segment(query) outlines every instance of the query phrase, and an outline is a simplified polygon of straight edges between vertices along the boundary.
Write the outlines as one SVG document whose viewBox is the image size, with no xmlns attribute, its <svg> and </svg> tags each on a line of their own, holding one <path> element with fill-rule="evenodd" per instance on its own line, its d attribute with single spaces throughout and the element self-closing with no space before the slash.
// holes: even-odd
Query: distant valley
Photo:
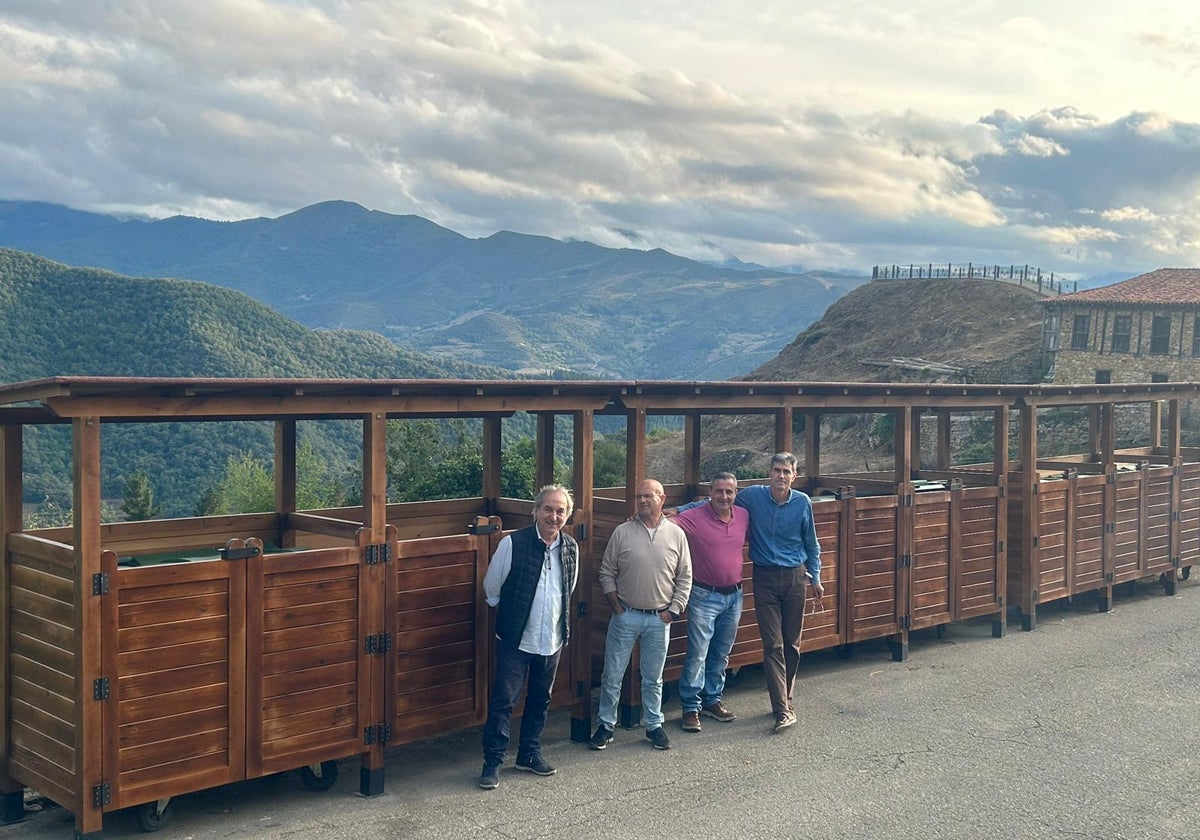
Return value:
<svg viewBox="0 0 1200 840">
<path fill-rule="evenodd" d="M 69 265 L 104 268 L 126 275 L 197 280 L 241 291 L 290 318 L 311 328 L 371 330 L 406 348 L 452 360 L 545 376 L 663 379 L 722 379 L 742 375 L 768 361 L 838 299 L 870 278 L 823 272 L 793 273 L 712 266 L 659 251 L 616 249 L 508 232 L 473 240 L 416 216 L 396 216 L 337 201 L 314 205 L 281 217 L 223 223 L 181 216 L 155 221 L 123 219 L 34 202 L 0 202 L 0 246 L 39 254 Z"/>
</svg>

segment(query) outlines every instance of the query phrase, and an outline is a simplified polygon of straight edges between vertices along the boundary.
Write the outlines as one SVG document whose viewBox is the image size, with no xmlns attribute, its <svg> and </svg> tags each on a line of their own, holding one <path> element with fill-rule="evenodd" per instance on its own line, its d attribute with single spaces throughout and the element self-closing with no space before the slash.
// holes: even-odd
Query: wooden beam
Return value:
<svg viewBox="0 0 1200 840">
<path fill-rule="evenodd" d="M 950 411 L 943 410 L 936 413 L 937 421 L 937 439 L 935 465 L 938 470 L 948 470 L 952 464 L 952 443 L 951 439 L 952 429 L 952 415 Z"/>
<path fill-rule="evenodd" d="M 590 685 L 590 676 L 592 661 L 591 638 L 591 609 L 586 608 L 591 600 L 592 583 L 599 571 L 594 556 L 593 515 L 594 455 L 594 416 L 591 410 L 572 413 L 573 427 L 573 445 L 572 486 L 575 511 L 572 518 L 573 532 L 579 544 L 579 573 L 572 612 L 574 619 L 571 647 L 573 659 L 571 673 L 580 675 L 581 685 Z M 591 691 L 578 691 L 578 700 L 572 708 L 571 739 L 581 742 L 586 741 L 591 730 Z M 585 609 L 581 610 L 575 605 L 583 605 Z"/>
<path fill-rule="evenodd" d="M 73 423 L 73 543 L 76 574 L 74 622 L 77 680 L 74 699 L 75 771 L 79 802 L 62 804 L 74 811 L 77 831 L 84 836 L 102 830 L 103 809 L 93 804 L 90 793 L 94 787 L 104 782 L 102 741 L 104 705 L 93 700 L 91 692 L 94 681 L 102 677 L 101 619 L 101 598 L 92 594 L 93 577 L 101 572 L 101 489 L 100 422 L 98 417 L 77 417 Z"/>
<path fill-rule="evenodd" d="M 913 438 L 912 434 L 913 420 L 913 412 L 909 407 L 893 412 L 894 424 L 894 476 L 897 484 L 910 482 L 912 478 L 913 452 Z"/>
<path fill-rule="evenodd" d="M 485 511 L 489 516 L 495 514 L 501 493 L 502 479 L 502 417 L 495 415 L 483 417 L 482 436 L 483 466 L 483 482 L 482 493 Z"/>
<path fill-rule="evenodd" d="M 1168 402 L 1167 423 L 1167 453 L 1172 459 L 1181 457 L 1181 424 L 1182 420 L 1181 409 L 1181 400 L 1173 399 Z"/>
<path fill-rule="evenodd" d="M 700 481 L 701 437 L 701 414 L 697 412 L 692 412 L 684 415 L 683 482 L 688 499 L 698 496 Z"/>
<path fill-rule="evenodd" d="M 555 414 L 545 412 L 536 414 L 535 467 L 537 488 L 553 483 L 554 477 L 555 443 Z"/>
<path fill-rule="evenodd" d="M 784 407 L 775 412 L 774 420 L 775 452 L 793 452 L 793 432 L 792 428 L 793 416 L 793 407 Z"/>
<path fill-rule="evenodd" d="M 993 472 L 999 476 L 1007 476 L 1009 459 L 1008 454 L 1010 433 L 1009 409 L 1002 408 L 994 410 L 993 423 Z M 1006 520 L 1008 516 L 1003 516 L 1002 519 Z"/>
<path fill-rule="evenodd" d="M 1022 626 L 1025 631 L 1033 630 L 1036 625 L 1036 601 L 1038 594 L 1037 574 L 1039 567 L 1037 540 L 1040 515 L 1036 490 L 1038 485 L 1037 458 L 1037 408 L 1033 406 L 1022 406 L 1020 410 L 1020 439 L 1022 474 L 1022 485 L 1020 489 L 1023 515 L 1022 519 L 1020 565 L 1020 608 L 1023 614 Z"/>
<path fill-rule="evenodd" d="M 275 511 L 281 515 L 281 523 L 286 523 L 287 515 L 297 511 L 297 427 L 295 419 L 285 419 L 274 422 L 274 463 Z M 280 547 L 295 547 L 295 532 L 285 526 L 278 539 Z"/>
<path fill-rule="evenodd" d="M 631 513 L 635 511 L 634 502 L 637 484 L 644 478 L 654 478 L 644 474 L 646 457 L 646 410 L 637 409 L 627 413 L 626 444 L 626 501 Z"/>
<path fill-rule="evenodd" d="M 912 469 L 916 471 L 921 470 L 921 454 L 922 450 L 921 437 L 921 427 L 922 413 L 920 409 L 915 409 L 912 411 L 911 424 Z"/>
<path fill-rule="evenodd" d="M 19 425 L 0 426 L 0 616 L 5 617 L 0 630 L 0 793 L 6 797 L 23 797 L 23 785 L 14 781 L 9 774 L 9 733 L 11 677 L 10 672 L 9 615 L 9 591 L 8 534 L 20 532 L 23 528 L 23 427 Z"/>
<path fill-rule="evenodd" d="M 820 413 L 813 411 L 805 412 L 805 451 L 804 468 L 807 479 L 811 481 L 821 474 L 821 467 L 820 463 L 821 449 L 820 433 L 821 417 Z"/>
<path fill-rule="evenodd" d="M 1156 450 L 1160 448 L 1162 444 L 1162 401 L 1154 401 L 1149 404 L 1149 438 L 1150 446 Z"/>
<path fill-rule="evenodd" d="M 386 539 L 387 512 L 387 418 L 383 412 L 373 412 L 362 416 L 363 448 L 363 481 L 362 490 L 363 512 L 363 526 L 368 532 L 369 544 L 376 545 L 384 543 Z"/>
<path fill-rule="evenodd" d="M 607 397 L 584 397 L 544 395 L 520 396 L 501 395 L 463 396 L 410 396 L 400 397 L 300 396 L 195 397 L 57 397 L 47 400 L 47 405 L 60 417 L 98 416 L 107 418 L 126 417 L 144 419 L 180 419 L 221 418 L 236 419 L 260 417 L 343 417 L 360 416 L 367 412 L 389 415 L 452 416 L 496 412 L 568 410 L 582 408 L 599 409 L 608 403 Z"/>
</svg>

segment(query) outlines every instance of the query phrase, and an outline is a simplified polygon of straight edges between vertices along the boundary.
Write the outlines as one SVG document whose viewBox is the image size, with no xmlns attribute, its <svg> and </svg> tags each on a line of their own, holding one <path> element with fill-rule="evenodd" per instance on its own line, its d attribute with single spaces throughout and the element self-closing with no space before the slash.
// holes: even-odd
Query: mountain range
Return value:
<svg viewBox="0 0 1200 840">
<path fill-rule="evenodd" d="M 398 345 L 445 359 L 541 375 L 673 379 L 721 379 L 742 375 L 770 359 L 833 302 L 870 278 L 826 272 L 805 273 L 713 266 L 657 250 L 618 249 L 503 231 L 481 239 L 471 239 L 420 217 L 387 214 L 344 201 L 323 202 L 280 217 L 223 223 L 183 216 L 152 220 L 87 213 L 51 203 L 0 201 L 0 246 L 36 253 L 67 264 L 103 268 L 126 275 L 197 280 L 241 291 L 300 324 L 317 329 L 348 329 L 378 332 Z"/>
</svg>

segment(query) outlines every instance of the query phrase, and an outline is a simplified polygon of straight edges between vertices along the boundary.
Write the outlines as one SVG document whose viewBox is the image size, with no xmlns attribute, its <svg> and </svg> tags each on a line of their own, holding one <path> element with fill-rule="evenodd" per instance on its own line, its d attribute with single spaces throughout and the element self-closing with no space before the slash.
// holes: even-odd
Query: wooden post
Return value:
<svg viewBox="0 0 1200 840">
<path fill-rule="evenodd" d="M 819 412 L 811 411 L 805 413 L 805 472 L 810 482 L 818 478 L 821 474 L 820 455 L 820 428 L 821 416 Z"/>
<path fill-rule="evenodd" d="M 390 533 L 387 523 L 387 416 L 382 410 L 363 415 L 363 481 L 362 492 L 363 508 L 362 529 L 359 533 L 358 546 L 366 551 L 368 546 L 387 546 L 395 551 L 394 530 Z M 387 562 L 369 563 L 364 561 L 360 568 L 360 634 L 364 636 L 382 633 L 391 623 L 391 617 L 385 614 L 388 601 L 387 590 L 396 586 L 390 575 L 393 565 Z M 362 726 L 373 725 L 391 720 L 393 711 L 384 700 L 394 693 L 385 689 L 391 657 L 369 657 L 370 667 L 358 680 L 359 692 L 366 692 L 367 702 L 360 705 L 367 717 Z M 384 791 L 385 773 L 384 744 L 377 741 L 361 753 L 359 793 L 364 797 L 381 795 Z"/>
<path fill-rule="evenodd" d="M 1094 462 L 1101 460 L 1102 442 L 1102 435 L 1100 413 L 1101 409 L 1096 404 L 1088 407 L 1088 427 L 1089 453 Z"/>
<path fill-rule="evenodd" d="M 775 452 L 793 452 L 793 410 L 790 406 L 775 410 Z M 804 470 L 808 474 L 807 463 Z"/>
<path fill-rule="evenodd" d="M 572 518 L 574 534 L 579 544 L 579 575 L 574 597 L 570 672 L 576 683 L 577 703 L 572 707 L 570 730 L 572 740 L 582 743 L 589 739 L 591 732 L 591 670 L 592 656 L 591 643 L 592 631 L 591 624 L 592 606 L 590 602 L 593 581 L 599 572 L 593 553 L 594 417 L 592 409 L 573 411 L 573 477 L 572 482 L 575 511 Z"/>
<path fill-rule="evenodd" d="M 8 774 L 9 740 L 9 699 L 11 687 L 9 633 L 9 571 L 6 535 L 23 530 L 23 439 L 23 427 L 19 425 L 2 425 L 0 429 L 0 616 L 4 617 L 3 625 L 0 629 L 0 803 L 0 819 L 5 825 L 24 819 L 24 802 L 23 785 L 15 782 Z"/>
<path fill-rule="evenodd" d="M 653 478 L 644 475 L 646 442 L 646 412 L 644 408 L 637 408 L 627 412 L 627 429 L 626 486 L 625 490 L 627 507 L 631 514 L 636 511 L 635 495 L 638 483 L 644 478 Z M 618 709 L 618 723 L 627 728 L 636 726 L 641 716 L 640 683 L 636 678 L 640 668 L 640 646 L 635 648 L 623 680 Z"/>
<path fill-rule="evenodd" d="M 554 479 L 555 441 L 554 437 L 555 415 L 548 412 L 536 413 L 535 472 L 537 489 L 552 483 Z"/>
<path fill-rule="evenodd" d="M 282 419 L 275 422 L 274 437 L 274 460 L 275 510 L 279 520 L 278 546 L 283 547 L 295 547 L 295 530 L 289 526 L 289 515 L 297 510 L 297 422 L 293 419 Z"/>
<path fill-rule="evenodd" d="M 91 694 L 94 681 L 102 677 L 101 618 L 101 597 L 93 594 L 93 577 L 101 572 L 101 521 L 100 422 L 97 416 L 85 416 L 73 419 L 73 541 L 76 572 L 75 611 L 74 622 L 77 682 L 74 700 L 75 770 L 80 801 L 62 804 L 74 811 L 77 836 L 100 838 L 103 820 L 103 807 L 94 803 L 93 789 L 106 782 L 115 783 L 116 779 L 106 780 L 103 776 L 103 705 L 94 701 Z"/>
<path fill-rule="evenodd" d="M 900 624 L 900 631 L 892 639 L 892 656 L 895 661 L 904 661 L 908 658 L 909 632 L 912 612 L 911 593 L 912 559 L 915 553 L 914 538 L 914 486 L 912 481 L 914 412 L 910 405 L 893 411 L 894 425 L 894 478 L 898 500 L 896 537 L 896 611 Z"/>
<path fill-rule="evenodd" d="M 1020 437 L 1022 477 L 1021 495 L 1022 523 L 1020 567 L 1020 607 L 1022 615 L 1022 630 L 1031 631 L 1036 628 L 1036 607 L 1038 595 L 1037 581 L 1040 565 L 1038 547 L 1039 510 L 1037 458 L 1037 410 L 1035 405 L 1022 405 L 1020 411 Z"/>
<path fill-rule="evenodd" d="M 1171 484 L 1170 509 L 1173 513 L 1169 528 L 1169 555 L 1171 559 L 1172 570 L 1164 575 L 1166 579 L 1165 594 L 1174 596 L 1176 588 L 1177 570 L 1182 566 L 1182 527 L 1178 512 L 1182 509 L 1183 489 L 1181 441 L 1181 401 L 1177 398 L 1169 400 L 1167 418 L 1167 453 L 1173 474 Z"/>
<path fill-rule="evenodd" d="M 918 408 L 912 409 L 911 426 L 911 446 L 912 456 L 910 477 L 914 477 L 921 470 L 921 454 L 922 450 L 921 439 L 921 427 L 922 411 Z"/>
<path fill-rule="evenodd" d="M 502 472 L 502 418 L 498 415 L 488 415 L 483 418 L 482 439 L 483 469 L 482 490 L 484 513 L 490 516 L 497 514 L 501 494 Z"/>
<path fill-rule="evenodd" d="M 937 424 L 936 464 L 935 469 L 943 471 L 950 469 L 952 462 L 952 448 L 951 435 L 952 429 L 951 412 L 944 410 L 936 412 Z"/>
<path fill-rule="evenodd" d="M 1149 441 L 1152 451 L 1158 455 L 1162 444 L 1162 401 L 1153 401 L 1149 403 Z"/>
<path fill-rule="evenodd" d="M 993 417 L 993 448 L 994 452 L 993 471 L 997 478 L 998 495 L 996 520 L 997 528 L 995 549 L 996 555 L 996 595 L 998 614 L 992 625 L 992 636 L 998 638 L 1006 635 L 1007 617 L 1008 537 L 1009 510 L 1007 496 L 1008 477 L 1009 421 L 1009 407 L 996 408 Z"/>
<path fill-rule="evenodd" d="M 1099 419 L 1097 457 L 1101 464 L 1107 480 L 1104 496 L 1104 521 L 1106 525 L 1103 536 L 1102 565 L 1105 585 L 1098 590 L 1098 610 L 1106 613 L 1111 607 L 1111 603 L 1115 570 L 1116 538 L 1115 529 L 1117 505 L 1117 481 L 1115 457 L 1115 406 L 1111 403 L 1105 403 L 1098 407 Z"/>
<path fill-rule="evenodd" d="M 697 412 L 692 412 L 684 415 L 683 483 L 685 487 L 686 500 L 690 500 L 699 494 L 700 475 L 701 439 L 701 414 Z"/>
</svg>

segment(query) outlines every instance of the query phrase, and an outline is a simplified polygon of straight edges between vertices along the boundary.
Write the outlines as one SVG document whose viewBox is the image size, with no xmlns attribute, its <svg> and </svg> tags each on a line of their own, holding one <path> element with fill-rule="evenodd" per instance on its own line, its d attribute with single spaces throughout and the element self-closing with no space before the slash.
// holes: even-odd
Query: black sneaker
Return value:
<svg viewBox="0 0 1200 840">
<path fill-rule="evenodd" d="M 556 774 L 556 769 L 542 758 L 539 753 L 526 757 L 518 756 L 515 765 L 517 769 L 529 771 L 540 776 L 548 776 Z"/>
<path fill-rule="evenodd" d="M 670 748 L 670 740 L 662 726 L 656 728 L 647 732 L 646 736 L 651 742 L 655 749 L 666 750 Z"/>
<path fill-rule="evenodd" d="M 597 750 L 604 750 L 614 739 L 614 730 L 601 722 L 589 742 L 590 749 Z"/>
<path fill-rule="evenodd" d="M 484 763 L 478 782 L 479 787 L 486 790 L 497 789 L 499 781 L 498 777 L 499 765 Z"/>
</svg>

